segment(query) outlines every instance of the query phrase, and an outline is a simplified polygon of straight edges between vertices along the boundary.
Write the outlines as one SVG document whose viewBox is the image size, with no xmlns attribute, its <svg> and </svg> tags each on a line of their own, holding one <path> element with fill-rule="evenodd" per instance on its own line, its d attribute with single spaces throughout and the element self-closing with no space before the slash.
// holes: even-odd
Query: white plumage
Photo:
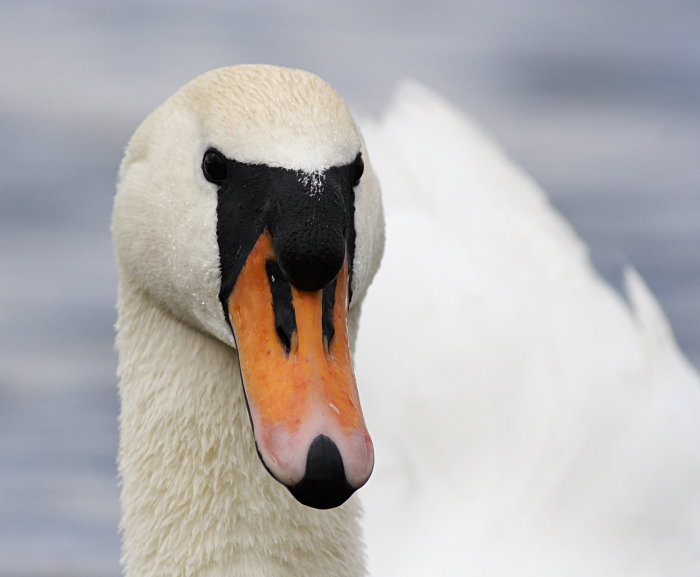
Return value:
<svg viewBox="0 0 700 577">
<path fill-rule="evenodd" d="M 373 479 L 363 492 L 370 567 L 373 575 L 590 576 L 692 576 L 700 574 L 700 394 L 698 378 L 678 350 L 664 315 L 636 272 L 626 272 L 629 306 L 599 278 L 588 261 L 586 249 L 532 181 L 518 169 L 466 117 L 418 85 L 404 86 L 383 120 L 363 127 L 382 184 L 387 216 L 387 244 L 384 259 L 364 307 L 356 360 L 368 420 L 375 436 L 377 463 Z"/>
<path fill-rule="evenodd" d="M 122 478 L 123 561 L 129 577 L 302 575 L 324 577 L 360 575 L 364 572 L 358 504 L 354 501 L 328 512 L 302 506 L 265 470 L 256 452 L 241 381 L 238 358 L 219 297 L 221 275 L 217 231 L 217 189 L 202 176 L 202 155 L 211 145 L 246 161 L 310 170 L 348 161 L 348 149 L 355 155 L 361 141 L 345 104 L 330 86 L 310 73 L 266 66 L 244 66 L 215 70 L 195 79 L 150 115 L 133 135 L 122 164 L 113 217 L 113 233 L 120 276 L 118 334 L 121 409 L 119 470 Z M 378 264 L 383 232 L 378 188 L 368 163 L 359 205 L 366 208 L 356 220 L 358 236 L 353 287 L 362 296 Z M 265 157 L 264 141 L 276 142 Z"/>
<path fill-rule="evenodd" d="M 356 499 L 333 511 L 314 511 L 300 505 L 263 470 L 252 444 L 235 354 L 218 303 L 215 200 L 197 169 L 210 134 L 227 135 L 210 114 L 221 113 L 220 102 L 175 99 L 145 123 L 129 147 L 115 212 L 115 234 L 121 274 L 119 337 L 122 408 L 122 450 L 125 557 L 131 576 L 180 575 L 362 575 L 361 524 L 364 528 L 370 574 L 378 577 L 425 575 L 535 576 L 697 576 L 700 572 L 700 395 L 697 376 L 678 351 L 665 318 L 636 273 L 626 274 L 631 308 L 593 272 L 584 247 L 534 184 L 462 115 L 423 88 L 405 86 L 382 121 L 364 126 L 367 148 L 383 185 L 387 216 L 387 248 L 381 270 L 364 303 L 356 357 L 359 389 L 377 456 L 374 476 L 360 492 L 366 518 L 359 524 Z M 357 204 L 359 301 L 379 260 L 382 245 L 381 212 L 370 166 Z M 270 153 L 286 165 L 312 170 L 332 157 L 346 158 L 351 127 L 340 133 L 339 148 L 317 155 L 303 126 L 288 131 L 307 140 L 296 165 L 292 148 L 276 137 Z M 229 152 L 266 160 L 264 119 L 252 117 Z M 278 69 L 252 71 L 275 80 Z M 156 162 L 170 163 L 168 171 L 153 167 Z M 324 143 L 334 139 L 325 124 Z M 270 134 L 285 134 L 278 124 Z"/>
</svg>

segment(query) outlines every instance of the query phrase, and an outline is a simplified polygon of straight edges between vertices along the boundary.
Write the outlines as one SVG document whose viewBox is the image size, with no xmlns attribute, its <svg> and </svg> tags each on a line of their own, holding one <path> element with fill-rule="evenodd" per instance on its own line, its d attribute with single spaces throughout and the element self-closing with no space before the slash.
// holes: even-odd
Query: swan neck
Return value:
<svg viewBox="0 0 700 577">
<path fill-rule="evenodd" d="M 296 502 L 287 490 L 269 476 L 257 457 L 243 394 L 237 355 L 232 347 L 189 327 L 156 305 L 147 295 L 125 282 L 120 286 L 118 336 L 121 411 L 119 469 L 122 481 L 123 561 L 127 577 L 186 575 L 216 577 L 227 575 L 300 575 L 357 576 L 365 574 L 358 519 L 359 507 L 354 500 L 333 511 L 314 511 Z"/>
</svg>

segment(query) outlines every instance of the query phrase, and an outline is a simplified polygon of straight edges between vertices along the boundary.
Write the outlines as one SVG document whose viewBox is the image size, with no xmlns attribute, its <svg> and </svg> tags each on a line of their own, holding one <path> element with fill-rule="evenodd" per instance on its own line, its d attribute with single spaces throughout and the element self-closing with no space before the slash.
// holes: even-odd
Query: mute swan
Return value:
<svg viewBox="0 0 700 577">
<path fill-rule="evenodd" d="M 699 432 L 700 402 L 697 378 L 676 349 L 662 315 L 641 281 L 630 272 L 629 285 L 634 314 L 592 273 L 583 247 L 531 183 L 457 113 L 417 87 L 406 90 L 384 123 L 365 126 L 366 148 L 342 100 L 313 74 L 262 65 L 215 70 L 191 82 L 152 114 L 132 137 L 121 168 L 113 225 L 120 280 L 118 336 L 120 359 L 122 500 L 125 568 L 128 576 L 183 575 L 365 575 L 357 497 L 325 512 L 306 507 L 293 498 L 321 508 L 339 504 L 367 480 L 373 464 L 373 445 L 365 430 L 345 344 L 355 340 L 361 304 L 383 252 L 383 219 L 379 189 L 367 150 L 378 165 L 390 209 L 386 259 L 365 306 L 357 354 L 360 395 L 379 454 L 373 479 L 362 489 L 370 573 L 377 575 L 696 575 L 700 566 Z M 284 364 L 296 357 L 344 363 L 334 375 L 342 388 L 321 386 L 298 366 Z M 286 403 L 285 380 L 310 399 Z M 345 296 L 351 297 L 345 334 Z M 235 342 L 242 356 L 242 384 Z"/>
<path fill-rule="evenodd" d="M 357 323 L 358 306 L 379 263 L 384 238 L 378 185 L 348 108 L 333 89 L 311 73 L 267 66 L 243 66 L 216 70 L 193 80 L 147 118 L 131 139 L 122 164 L 113 217 L 113 233 L 120 277 L 118 339 L 121 406 L 120 469 L 122 480 L 124 559 L 127 575 L 325 575 L 360 575 L 365 573 L 356 502 L 323 513 L 294 501 L 323 509 L 338 506 L 367 481 L 373 465 L 373 448 L 361 413 L 350 359 L 348 325 Z"/>
</svg>

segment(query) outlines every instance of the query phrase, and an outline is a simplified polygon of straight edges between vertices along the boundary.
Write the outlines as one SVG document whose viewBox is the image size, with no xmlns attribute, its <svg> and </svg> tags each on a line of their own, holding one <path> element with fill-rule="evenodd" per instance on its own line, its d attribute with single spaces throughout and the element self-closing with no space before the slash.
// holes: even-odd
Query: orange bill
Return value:
<svg viewBox="0 0 700 577">
<path fill-rule="evenodd" d="M 273 297 L 272 283 L 286 283 L 285 278 L 277 278 L 269 273 L 269 263 L 276 261 L 272 237 L 265 230 L 252 250 L 229 298 L 229 314 L 239 354 L 244 386 L 257 447 L 264 464 L 276 479 L 291 488 L 315 473 L 309 471 L 312 461 L 317 462 L 318 454 L 328 451 L 310 451 L 312 444 L 322 436 L 337 448 L 347 484 L 353 491 L 363 485 L 372 471 L 374 460 L 373 446 L 362 415 L 351 358 L 347 326 L 349 273 L 347 259 L 337 276 L 332 304 L 332 336 L 324 335 L 324 291 L 306 292 L 289 285 L 294 323 L 287 342 L 281 337 L 278 329 L 279 321 Z"/>
</svg>

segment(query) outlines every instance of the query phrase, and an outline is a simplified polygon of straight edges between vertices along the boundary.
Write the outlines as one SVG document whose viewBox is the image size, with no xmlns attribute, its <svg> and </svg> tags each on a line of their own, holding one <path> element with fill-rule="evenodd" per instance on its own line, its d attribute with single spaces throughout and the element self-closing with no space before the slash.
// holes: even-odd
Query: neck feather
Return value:
<svg viewBox="0 0 700 577">
<path fill-rule="evenodd" d="M 190 328 L 157 306 L 150 298 L 123 280 L 120 288 L 118 338 L 121 407 L 119 468 L 122 481 L 122 502 L 123 560 L 129 577 L 188 575 L 193 577 L 254 576 L 264 575 L 353 576 L 365 574 L 359 525 L 359 506 L 354 498 L 341 508 L 321 512 L 302 506 L 265 471 L 256 453 L 242 389 L 237 354 L 227 345 Z"/>
</svg>

